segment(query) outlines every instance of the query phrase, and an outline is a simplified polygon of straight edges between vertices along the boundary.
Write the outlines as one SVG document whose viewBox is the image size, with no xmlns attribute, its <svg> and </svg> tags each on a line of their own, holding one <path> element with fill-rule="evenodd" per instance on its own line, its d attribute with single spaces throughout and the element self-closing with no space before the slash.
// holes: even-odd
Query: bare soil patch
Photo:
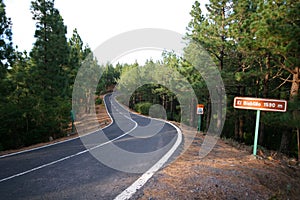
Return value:
<svg viewBox="0 0 300 200">
<path fill-rule="evenodd" d="M 144 187 L 134 195 L 133 199 L 149 200 L 178 199 L 246 199 L 299 199 L 300 195 L 300 169 L 298 165 L 285 157 L 277 158 L 274 152 L 269 155 L 263 155 L 256 157 L 251 154 L 251 147 L 240 145 L 237 147 L 232 146 L 232 142 L 219 139 L 218 142 L 211 152 L 205 158 L 200 159 L 198 153 L 204 138 L 202 134 L 198 133 L 191 146 L 175 161 L 154 175 Z M 260 154 L 264 153 L 260 151 Z"/>
</svg>

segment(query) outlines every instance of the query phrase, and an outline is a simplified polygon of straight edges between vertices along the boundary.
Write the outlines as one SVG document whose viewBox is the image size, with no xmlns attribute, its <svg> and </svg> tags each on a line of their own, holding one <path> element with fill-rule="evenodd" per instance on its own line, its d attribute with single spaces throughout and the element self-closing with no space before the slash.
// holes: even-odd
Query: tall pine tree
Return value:
<svg viewBox="0 0 300 200">
<path fill-rule="evenodd" d="M 3 73 L 7 68 L 10 64 L 12 60 L 14 54 L 13 53 L 14 51 L 12 45 L 12 33 L 11 29 L 12 25 L 11 19 L 6 16 L 5 5 L 3 2 L 3 0 L 1 0 L 0 3 L 0 57 L 1 61 L 0 65 L 1 69 L 0 73 L 3 75 Z"/>
<path fill-rule="evenodd" d="M 43 92 L 42 96 L 44 100 L 52 99 L 57 96 L 65 96 L 66 86 L 65 82 L 66 76 L 63 69 L 68 63 L 69 52 L 69 48 L 66 36 L 67 31 L 62 18 L 58 10 L 54 6 L 54 0 L 37 0 L 32 2 L 31 11 L 33 15 L 33 18 L 36 22 L 36 28 L 35 35 L 36 41 L 30 55 L 32 59 L 33 67 L 33 77 L 35 80 L 37 90 L 34 92 Z"/>
<path fill-rule="evenodd" d="M 74 28 L 72 36 L 69 40 L 68 43 L 70 49 L 69 60 L 68 66 L 64 69 L 67 74 L 69 89 L 68 95 L 71 97 L 74 82 L 79 68 L 80 68 L 81 64 L 87 55 L 88 54 L 87 51 L 89 52 L 91 51 L 86 49 L 89 47 L 85 47 L 85 49 L 83 49 L 83 42 L 76 28 L 75 30 Z"/>
<path fill-rule="evenodd" d="M 68 96 L 68 81 L 65 69 L 69 61 L 69 48 L 66 36 L 67 30 L 62 17 L 59 12 L 54 6 L 54 0 L 36 0 L 31 2 L 31 11 L 36 22 L 36 28 L 35 35 L 36 41 L 32 50 L 30 53 L 31 59 L 31 67 L 30 71 L 31 75 L 29 83 L 31 83 L 30 90 L 32 95 L 36 97 L 36 105 L 35 107 L 38 124 L 37 128 L 39 133 L 44 134 L 45 138 L 50 136 L 57 137 L 57 134 L 62 133 L 69 120 L 69 113 L 71 108 L 70 104 L 70 100 Z"/>
<path fill-rule="evenodd" d="M 7 119 L 7 114 L 10 110 L 7 109 L 9 101 L 8 97 L 11 90 L 11 84 L 8 78 L 9 65 L 11 66 L 14 55 L 14 50 L 12 46 L 12 33 L 11 29 L 12 23 L 10 19 L 6 16 L 5 5 L 2 0 L 0 2 L 0 114 L 1 112 L 0 119 L 0 150 L 6 148 L 7 139 L 6 136 L 9 135 L 7 127 L 7 121 L 10 119 Z"/>
<path fill-rule="evenodd" d="M 5 9 L 5 5 L 2 0 L 0 2 L 0 93 L 1 99 L 8 94 L 7 93 L 7 82 L 6 84 L 5 79 L 7 72 L 8 68 L 11 64 L 14 56 L 14 50 L 12 46 L 12 33 L 11 29 L 12 23 L 10 18 L 7 18 Z"/>
</svg>

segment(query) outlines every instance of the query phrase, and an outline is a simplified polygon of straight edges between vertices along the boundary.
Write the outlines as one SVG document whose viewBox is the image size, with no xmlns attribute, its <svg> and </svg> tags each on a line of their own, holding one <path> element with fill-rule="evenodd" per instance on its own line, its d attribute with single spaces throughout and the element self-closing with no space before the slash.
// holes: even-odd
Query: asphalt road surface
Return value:
<svg viewBox="0 0 300 200">
<path fill-rule="evenodd" d="M 0 199 L 6 200 L 27 199 L 113 199 L 140 178 L 144 172 L 156 163 L 173 148 L 178 141 L 179 135 L 175 127 L 170 124 L 140 116 L 132 113 L 128 114 L 127 110 L 116 102 L 112 95 L 106 95 L 105 100 L 107 109 L 114 122 L 107 127 L 81 138 L 76 138 L 68 141 L 34 150 L 6 156 L 0 157 Z"/>
</svg>

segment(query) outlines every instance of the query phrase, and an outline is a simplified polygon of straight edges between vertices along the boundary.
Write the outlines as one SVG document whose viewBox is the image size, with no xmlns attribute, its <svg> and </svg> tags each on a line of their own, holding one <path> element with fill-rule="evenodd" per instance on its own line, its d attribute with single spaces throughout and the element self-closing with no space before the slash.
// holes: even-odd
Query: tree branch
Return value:
<svg viewBox="0 0 300 200">
<path fill-rule="evenodd" d="M 285 79 L 284 79 L 280 77 L 278 77 L 282 80 L 284 80 L 284 82 L 282 83 L 277 87 L 273 90 L 270 92 L 273 92 L 280 88 L 282 86 L 287 82 L 293 82 L 291 80 L 287 80 L 290 78 L 291 74 Z"/>
<path fill-rule="evenodd" d="M 295 74 L 296 72 L 291 69 L 286 67 L 281 61 L 280 63 L 281 67 L 285 70 L 291 73 L 291 74 Z"/>
<path fill-rule="evenodd" d="M 282 74 L 282 69 L 279 69 L 277 73 L 276 72 L 276 76 L 275 74 L 271 79 L 274 79 L 281 76 Z"/>
</svg>

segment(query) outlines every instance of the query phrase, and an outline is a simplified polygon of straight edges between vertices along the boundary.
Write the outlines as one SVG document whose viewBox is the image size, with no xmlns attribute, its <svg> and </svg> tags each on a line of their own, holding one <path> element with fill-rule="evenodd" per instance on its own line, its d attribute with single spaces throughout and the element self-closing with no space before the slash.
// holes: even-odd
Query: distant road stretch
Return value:
<svg viewBox="0 0 300 200">
<path fill-rule="evenodd" d="M 143 154 L 152 153 L 150 157 L 146 157 L 140 161 L 133 160 L 130 165 L 126 164 L 128 169 L 147 169 L 156 166 L 161 166 L 156 163 L 165 162 L 170 157 L 181 142 L 181 134 L 177 128 L 168 123 L 163 123 L 163 126 L 157 134 L 150 135 L 157 130 L 155 125 L 161 125 L 163 121 L 154 120 L 150 123 L 151 119 L 131 113 L 129 119 L 127 110 L 117 103 L 111 94 L 105 96 L 106 107 L 113 120 L 112 124 L 103 129 L 90 134 L 84 137 L 84 140 L 77 138 L 57 144 L 40 148 L 30 151 L 0 157 L 0 199 L 6 200 L 27 199 L 113 199 L 119 195 L 130 186 L 135 185 L 134 183 L 145 176 L 141 173 L 132 173 L 120 171 L 115 167 L 109 167 L 94 157 L 92 151 L 98 153 L 105 152 L 105 160 L 120 159 L 117 153 L 106 151 L 111 146 L 115 146 L 127 152 L 132 152 L 136 154 L 143 153 Z M 98 134 L 105 134 L 108 139 L 105 144 L 95 140 L 94 149 L 86 148 L 82 141 L 92 141 L 100 135 Z M 124 197 L 121 195 L 119 199 Z"/>
</svg>

